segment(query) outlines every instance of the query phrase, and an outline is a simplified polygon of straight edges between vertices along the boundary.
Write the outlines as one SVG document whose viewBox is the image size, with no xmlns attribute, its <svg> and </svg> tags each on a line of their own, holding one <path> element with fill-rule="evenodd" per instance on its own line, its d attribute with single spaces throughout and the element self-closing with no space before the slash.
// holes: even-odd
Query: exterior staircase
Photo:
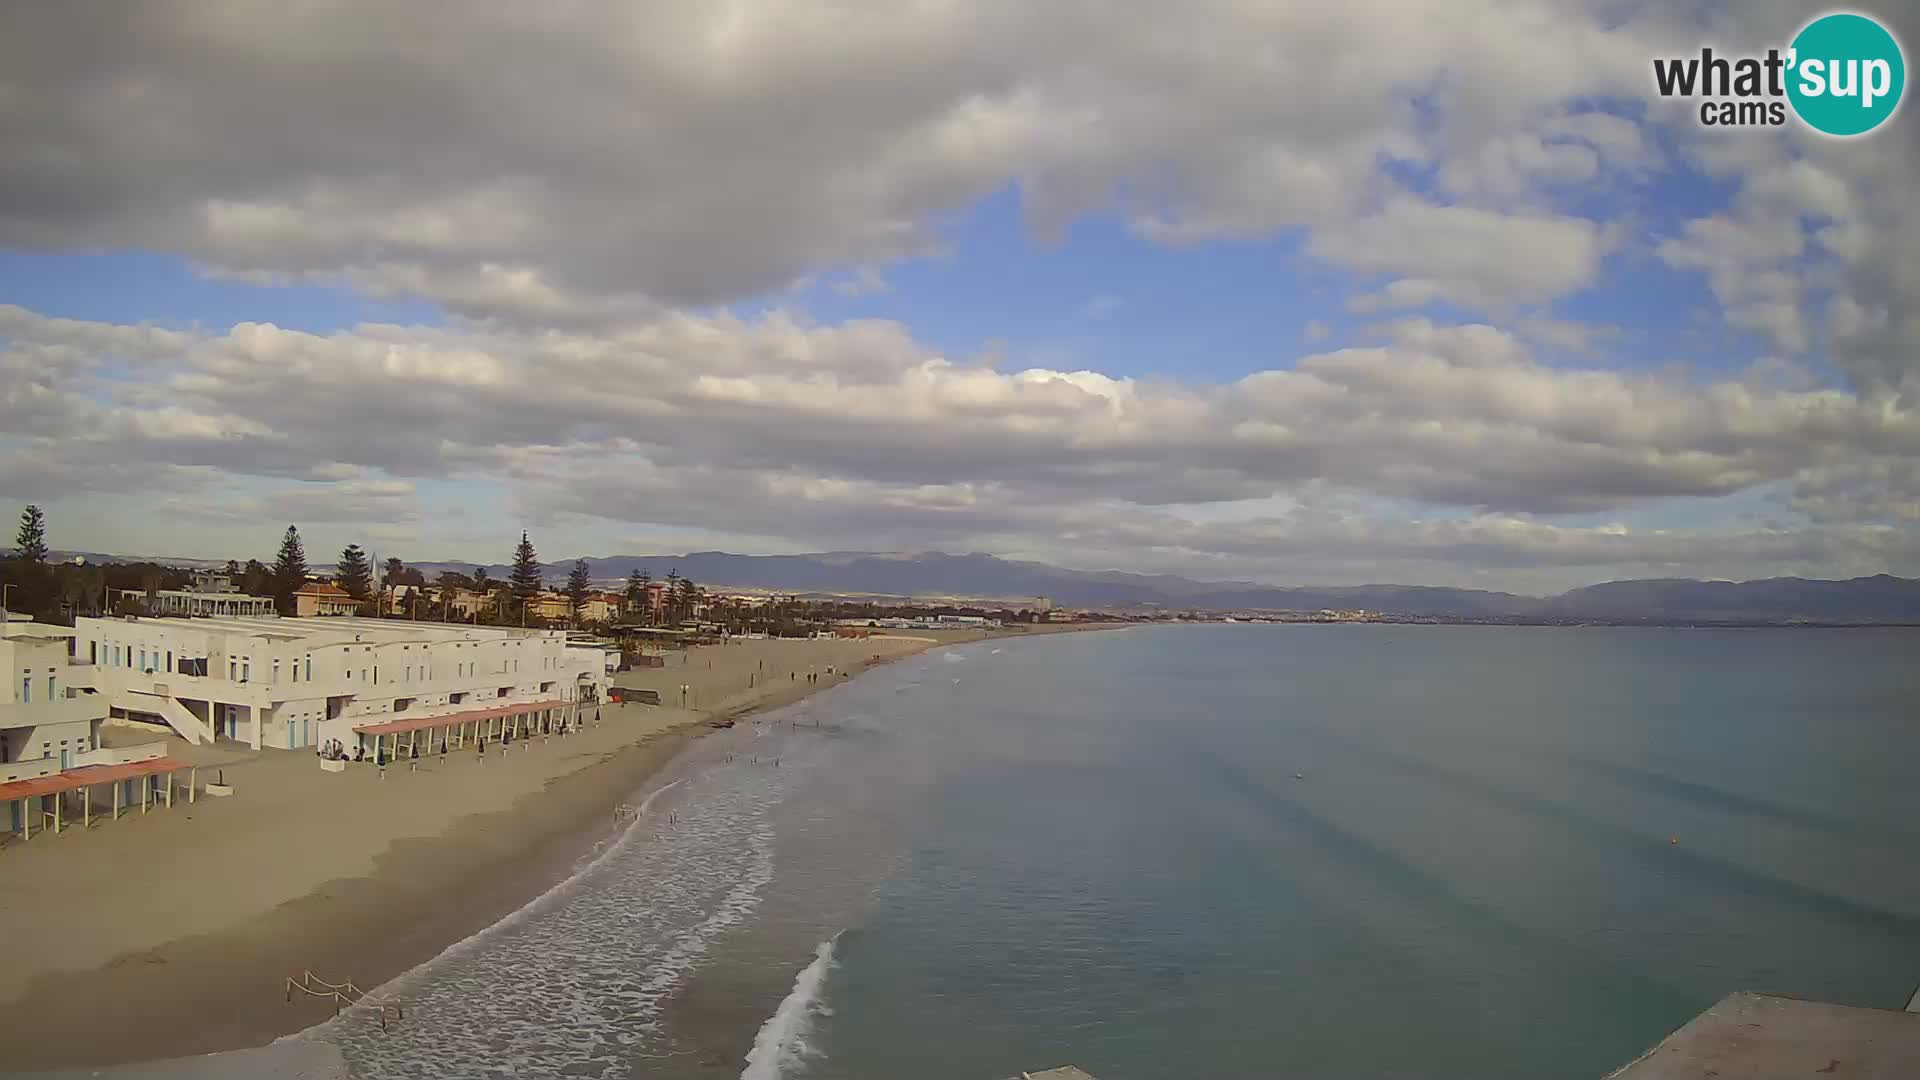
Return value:
<svg viewBox="0 0 1920 1080">
<path fill-rule="evenodd" d="M 197 717 L 170 695 L 162 685 L 155 685 L 151 691 L 133 689 L 128 691 L 126 707 L 132 710 L 158 715 L 185 740 L 194 745 L 211 744 L 215 737 L 208 724 Z"/>
</svg>

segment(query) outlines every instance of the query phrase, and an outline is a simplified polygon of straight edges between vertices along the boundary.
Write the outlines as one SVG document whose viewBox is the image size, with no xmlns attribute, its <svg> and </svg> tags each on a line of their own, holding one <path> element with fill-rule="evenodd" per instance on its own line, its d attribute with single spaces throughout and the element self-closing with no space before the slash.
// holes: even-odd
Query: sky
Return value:
<svg viewBox="0 0 1920 1080">
<path fill-rule="evenodd" d="M 1776 2 L 1440 0 L 1109 2 L 668 0 L 657 4 L 195 3 L 10 5 L 0 24 L 0 510 L 42 504 L 56 549 L 267 561 L 290 523 L 318 564 L 352 541 L 407 561 L 505 561 L 524 528 L 546 558 L 693 551 L 982 551 L 1069 566 L 1306 585 L 1399 582 L 1549 592 L 1616 578 L 1920 575 L 1920 129 L 1911 104 L 1864 138 L 1828 139 L 1802 126 L 1715 129 L 1653 90 L 1653 58 L 1781 46 L 1822 7 Z M 1920 42 L 1920 2 L 1860 8 Z"/>
</svg>

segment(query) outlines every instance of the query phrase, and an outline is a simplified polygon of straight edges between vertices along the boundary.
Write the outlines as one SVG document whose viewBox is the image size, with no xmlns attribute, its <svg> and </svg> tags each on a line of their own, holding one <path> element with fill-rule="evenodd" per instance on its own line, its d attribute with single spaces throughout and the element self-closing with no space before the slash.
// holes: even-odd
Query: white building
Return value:
<svg viewBox="0 0 1920 1080">
<path fill-rule="evenodd" d="M 562 712 L 603 698 L 607 679 L 600 649 L 570 646 L 563 631 L 380 620 L 346 616 L 309 618 L 81 618 L 75 629 L 75 659 L 92 667 L 93 681 L 115 714 L 166 724 L 193 743 L 228 737 L 257 747 L 304 748 L 337 740 L 349 751 L 362 742 L 363 728 L 430 719 L 451 724 L 467 713 L 498 715 L 517 706 L 526 714 Z"/>
<path fill-rule="evenodd" d="M 258 597 L 241 593 L 229 576 L 224 574 L 199 572 L 193 575 L 191 587 L 186 590 L 158 590 L 150 594 L 141 590 L 121 590 L 122 597 L 137 602 L 148 615 L 208 616 L 219 615 L 270 615 L 274 613 L 274 600 L 270 597 Z"/>
<path fill-rule="evenodd" d="M 4 635 L 0 635 L 0 665 L 7 674 L 7 685 L 0 692 L 0 784 L 45 776 L 91 762 L 92 752 L 98 749 L 99 727 L 109 712 L 105 699 L 91 692 L 90 668 L 70 663 L 68 643 L 73 631 L 64 627 L 10 620 L 4 623 Z"/>
<path fill-rule="evenodd" d="M 122 596 L 139 603 L 148 614 L 159 616 L 210 616 L 233 615 L 270 616 L 275 612 L 275 603 L 272 597 L 258 597 L 231 591 L 159 590 L 150 595 L 142 590 L 122 590 Z"/>
</svg>

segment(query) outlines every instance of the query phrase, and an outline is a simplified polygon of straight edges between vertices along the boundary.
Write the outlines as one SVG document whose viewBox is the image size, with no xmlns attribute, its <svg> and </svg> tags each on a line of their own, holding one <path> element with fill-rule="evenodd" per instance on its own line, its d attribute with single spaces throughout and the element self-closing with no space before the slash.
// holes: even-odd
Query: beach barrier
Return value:
<svg viewBox="0 0 1920 1080">
<path fill-rule="evenodd" d="M 304 970 L 299 978 L 288 977 L 285 981 L 285 1000 L 291 1004 L 293 993 L 297 990 L 309 996 L 333 999 L 336 1016 L 344 1010 L 364 1007 L 378 1009 L 378 1021 L 383 1031 L 388 1029 L 389 1021 L 398 1022 L 404 1019 L 404 1011 L 401 1005 L 368 999 L 364 991 L 350 980 L 337 984 L 320 979 L 310 970 Z"/>
</svg>

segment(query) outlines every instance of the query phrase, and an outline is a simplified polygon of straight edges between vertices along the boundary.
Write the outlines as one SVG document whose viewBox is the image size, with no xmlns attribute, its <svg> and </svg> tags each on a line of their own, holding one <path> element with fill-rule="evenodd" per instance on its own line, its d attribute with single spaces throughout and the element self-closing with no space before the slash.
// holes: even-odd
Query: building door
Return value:
<svg viewBox="0 0 1920 1080">
<path fill-rule="evenodd" d="M 60 752 L 60 768 L 63 772 L 69 768 L 69 750 L 63 747 Z"/>
</svg>

